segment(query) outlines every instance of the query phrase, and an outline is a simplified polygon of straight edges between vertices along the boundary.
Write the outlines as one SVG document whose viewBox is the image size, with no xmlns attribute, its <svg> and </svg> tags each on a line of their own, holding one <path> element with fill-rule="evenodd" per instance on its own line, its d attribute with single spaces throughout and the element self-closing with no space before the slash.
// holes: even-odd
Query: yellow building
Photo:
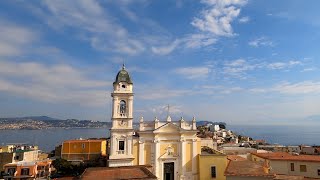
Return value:
<svg viewBox="0 0 320 180">
<path fill-rule="evenodd" d="M 270 173 L 286 175 L 295 176 L 301 176 L 309 178 L 320 178 L 320 156 L 316 155 L 296 155 L 283 152 L 273 152 L 275 153 L 269 152 L 271 153 L 251 153 L 251 160 L 254 161 L 258 162 L 262 162 L 268 166 L 270 170 Z"/>
<path fill-rule="evenodd" d="M 177 121 L 172 121 L 170 115 L 163 122 L 156 118 L 152 121 L 144 121 L 143 117 L 140 120 L 139 130 L 137 132 L 137 136 L 135 136 L 132 124 L 133 120 L 133 84 L 130 76 L 124 67 L 119 71 L 113 84 L 113 91 L 111 94 L 113 100 L 112 117 L 112 127 L 110 130 L 110 153 L 108 163 L 108 167 L 113 167 L 139 165 L 152 165 L 152 173 L 156 175 L 158 179 L 173 180 L 181 179 L 190 180 L 194 180 L 199 179 L 199 155 L 201 152 L 201 142 L 197 135 L 196 122 L 195 118 L 188 122 L 182 118 Z"/>
<path fill-rule="evenodd" d="M 86 161 L 95 160 L 99 158 L 100 157 L 106 157 L 107 152 L 106 151 L 107 146 L 106 141 L 107 140 L 101 139 L 80 139 L 78 140 L 68 140 L 63 142 L 62 145 L 61 154 L 61 158 L 65 159 L 69 161 Z"/>
<path fill-rule="evenodd" d="M 202 149 L 201 155 L 199 155 L 199 174 L 200 180 L 226 180 L 225 171 L 226 168 L 228 163 L 227 157 L 226 155 L 219 152 L 213 150 L 207 147 Z"/>
</svg>

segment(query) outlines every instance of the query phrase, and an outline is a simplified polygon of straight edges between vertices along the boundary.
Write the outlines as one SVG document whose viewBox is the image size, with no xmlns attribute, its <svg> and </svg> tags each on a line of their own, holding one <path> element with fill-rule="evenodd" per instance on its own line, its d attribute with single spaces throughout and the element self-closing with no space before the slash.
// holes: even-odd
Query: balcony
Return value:
<svg viewBox="0 0 320 180">
<path fill-rule="evenodd" d="M 119 150 L 116 152 L 120 155 L 126 154 L 125 153 L 125 151 L 123 150 Z"/>
</svg>

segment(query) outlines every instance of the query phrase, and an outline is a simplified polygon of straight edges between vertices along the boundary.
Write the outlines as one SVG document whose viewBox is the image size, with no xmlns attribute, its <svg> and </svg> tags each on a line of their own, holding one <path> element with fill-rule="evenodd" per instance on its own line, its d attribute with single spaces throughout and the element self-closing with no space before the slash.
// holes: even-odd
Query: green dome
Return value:
<svg viewBox="0 0 320 180">
<path fill-rule="evenodd" d="M 119 71 L 117 75 L 114 83 L 125 82 L 129 84 L 133 84 L 132 82 L 129 74 L 125 69 L 124 64 L 122 68 L 120 71 Z"/>
</svg>

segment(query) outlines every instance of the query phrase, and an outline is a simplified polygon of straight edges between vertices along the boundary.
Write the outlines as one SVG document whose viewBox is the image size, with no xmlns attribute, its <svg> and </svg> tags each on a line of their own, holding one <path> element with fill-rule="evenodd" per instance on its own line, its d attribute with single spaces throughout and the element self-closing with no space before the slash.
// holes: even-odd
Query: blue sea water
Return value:
<svg viewBox="0 0 320 180">
<path fill-rule="evenodd" d="M 53 150 L 55 146 L 59 145 L 62 141 L 70 139 L 87 138 L 104 138 L 109 137 L 109 128 L 93 129 L 88 128 L 86 129 L 60 129 L 38 130 L 0 130 L 0 144 L 15 143 L 26 143 L 38 145 L 40 149 L 46 152 Z M 298 145 L 302 144 L 311 145 L 320 145 L 320 126 L 278 126 L 250 125 L 228 125 L 227 128 L 235 132 L 240 135 L 249 136 L 255 139 L 263 139 L 270 143 L 276 143 L 286 145 Z"/>
<path fill-rule="evenodd" d="M 270 143 L 274 144 L 291 145 L 302 145 L 300 144 L 309 145 L 320 145 L 320 126 L 304 125 L 299 126 L 297 125 L 241 125 L 231 125 L 226 127 L 238 134 L 248 136 L 254 139 L 263 139 Z"/>
</svg>

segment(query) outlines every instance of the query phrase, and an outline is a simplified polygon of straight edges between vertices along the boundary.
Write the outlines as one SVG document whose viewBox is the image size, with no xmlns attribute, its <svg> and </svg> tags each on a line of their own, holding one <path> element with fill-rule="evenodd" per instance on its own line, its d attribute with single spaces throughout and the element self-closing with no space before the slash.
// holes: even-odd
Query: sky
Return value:
<svg viewBox="0 0 320 180">
<path fill-rule="evenodd" d="M 37 1 L 7 0 L 0 3 L 0 117 L 14 117 L 43 115 L 63 119 L 71 118 L 110 121 L 112 84 L 118 71 L 124 62 L 134 84 L 134 121 L 138 122 L 141 116 L 150 121 L 157 117 L 164 120 L 167 113 L 166 105 L 170 105 L 169 114 L 176 120 L 183 116 L 185 120 L 191 120 L 193 116 L 198 120 L 221 121 L 231 124 L 316 124 L 320 125 L 320 13 L 318 9 L 320 1 L 284 0 L 149 0 L 51 0 Z"/>
</svg>

